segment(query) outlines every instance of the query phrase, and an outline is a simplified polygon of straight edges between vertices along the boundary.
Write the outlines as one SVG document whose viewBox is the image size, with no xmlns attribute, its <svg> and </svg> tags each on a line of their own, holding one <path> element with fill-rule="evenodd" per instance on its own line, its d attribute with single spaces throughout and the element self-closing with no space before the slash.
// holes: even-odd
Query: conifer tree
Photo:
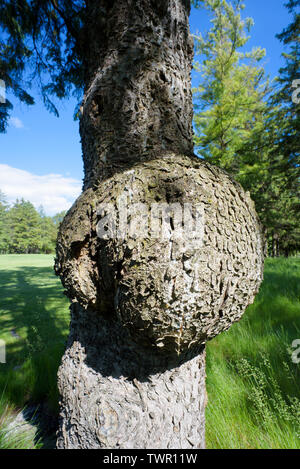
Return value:
<svg viewBox="0 0 300 469">
<path fill-rule="evenodd" d="M 269 212 L 268 229 L 270 240 L 270 251 L 274 255 L 294 253 L 300 249 L 300 121 L 300 17 L 300 0 L 291 0 L 285 5 L 293 16 L 292 22 L 276 37 L 283 43 L 285 50 L 282 55 L 285 59 L 285 64 L 279 71 L 279 75 L 276 80 L 277 86 L 269 101 L 270 117 L 267 140 L 272 134 L 273 146 L 269 156 L 269 184 L 266 194 L 270 208 Z"/>
<path fill-rule="evenodd" d="M 28 201 L 22 199 L 16 201 L 12 208 L 10 209 L 8 214 L 9 232 L 9 250 L 18 253 L 33 253 L 38 252 L 41 240 L 40 233 L 40 222 L 38 213 L 32 204 Z"/>
<path fill-rule="evenodd" d="M 0 190 L 0 253 L 6 253 L 8 248 L 8 242 L 7 223 L 7 213 L 8 205 L 5 194 Z"/>
<path fill-rule="evenodd" d="M 202 63 L 196 63 L 195 67 L 199 74 L 200 84 L 194 91 L 195 107 L 194 124 L 196 132 L 195 143 L 200 155 L 209 161 L 227 170 L 239 178 L 239 170 L 244 171 L 242 157 L 246 153 L 241 151 L 245 143 L 248 142 L 264 128 L 266 105 L 264 99 L 269 89 L 269 83 L 265 76 L 264 69 L 260 64 L 265 54 L 265 50 L 260 47 L 255 48 L 248 52 L 241 51 L 249 39 L 247 35 L 253 23 L 251 18 L 242 19 L 241 15 L 244 5 L 239 1 L 232 3 L 222 0 L 203 0 L 203 6 L 212 17 L 212 27 L 205 36 L 200 35 L 196 37 L 196 51 L 202 59 Z M 255 173 L 256 168 L 253 154 L 249 156 L 248 150 L 247 160 Z"/>
<path fill-rule="evenodd" d="M 287 6 L 294 15 L 293 22 L 277 37 L 290 47 L 289 52 L 285 52 L 286 66 L 279 70 L 279 76 L 272 86 L 266 78 L 263 67 L 259 65 L 265 53 L 260 47 L 247 53 L 241 53 L 239 49 L 245 46 L 252 23 L 251 19 L 242 20 L 241 15 L 243 4 L 239 1 L 230 3 L 225 0 L 204 0 L 200 2 L 213 17 L 213 26 L 205 37 L 200 36 L 196 38 L 197 49 L 204 59 L 202 64 L 196 64 L 200 77 L 200 86 L 193 91 L 196 101 L 194 123 L 196 132 L 195 141 L 201 156 L 228 171 L 250 192 L 265 231 L 266 239 L 269 243 L 265 250 L 272 255 L 287 254 L 299 250 L 299 105 L 297 83 L 300 90 L 299 69 L 299 15 L 295 12 L 300 0 L 291 0 Z"/>
</svg>

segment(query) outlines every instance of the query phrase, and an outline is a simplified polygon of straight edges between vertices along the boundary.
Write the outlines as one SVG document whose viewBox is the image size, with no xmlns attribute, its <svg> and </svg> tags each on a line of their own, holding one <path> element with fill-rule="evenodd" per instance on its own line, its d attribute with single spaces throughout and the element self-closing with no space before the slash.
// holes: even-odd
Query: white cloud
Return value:
<svg viewBox="0 0 300 469">
<path fill-rule="evenodd" d="M 27 171 L 15 168 L 5 164 L 0 164 L 0 188 L 7 197 L 8 201 L 12 204 L 18 198 L 23 198 L 33 203 L 37 209 L 42 204 L 47 215 L 53 215 L 63 210 L 68 210 L 81 191 L 81 181 L 69 177 L 65 177 L 59 174 L 49 174 L 41 176 L 33 174 Z"/>
<path fill-rule="evenodd" d="M 24 125 L 22 121 L 17 117 L 12 117 L 9 119 L 9 123 L 14 127 L 18 129 L 24 128 Z"/>
</svg>

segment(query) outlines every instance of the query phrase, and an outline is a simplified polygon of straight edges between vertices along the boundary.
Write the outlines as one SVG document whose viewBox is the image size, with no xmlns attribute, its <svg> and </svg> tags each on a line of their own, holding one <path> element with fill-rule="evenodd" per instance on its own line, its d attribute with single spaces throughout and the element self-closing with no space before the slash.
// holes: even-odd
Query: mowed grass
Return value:
<svg viewBox="0 0 300 469">
<path fill-rule="evenodd" d="M 300 339 L 300 258 L 283 259 L 266 259 L 265 279 L 254 304 L 249 307 L 241 321 L 233 326 L 230 330 L 211 341 L 207 347 L 207 378 L 208 404 L 206 412 L 206 440 L 208 448 L 300 448 L 300 364 L 293 363 L 291 357 L 293 340 Z M 29 402 L 46 402 L 53 412 L 57 412 L 58 399 L 56 375 L 68 332 L 69 320 L 68 300 L 64 297 L 59 279 L 53 274 L 53 255 L 1 255 L 0 260 L 0 338 L 6 341 L 7 363 L 0 366 L 0 449 L 1 445 L 1 415 L 11 413 L 11 406 L 21 408 Z M 5 437 L 1 446 L 27 447 L 22 440 L 9 443 Z"/>
<path fill-rule="evenodd" d="M 58 395 L 56 383 L 57 370 L 68 334 L 69 320 L 68 300 L 63 294 L 63 290 L 60 281 L 54 274 L 53 268 L 54 260 L 53 255 L 0 255 L 0 338 L 6 342 L 6 364 L 0 363 L 0 396 L 10 404 L 21 408 L 29 402 L 45 402 L 55 413 L 58 405 Z"/>
</svg>

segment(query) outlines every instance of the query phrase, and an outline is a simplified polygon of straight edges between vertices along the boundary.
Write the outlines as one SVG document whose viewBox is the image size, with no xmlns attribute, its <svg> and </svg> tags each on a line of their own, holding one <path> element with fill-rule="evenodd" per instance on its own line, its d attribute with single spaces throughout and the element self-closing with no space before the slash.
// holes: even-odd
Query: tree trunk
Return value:
<svg viewBox="0 0 300 469">
<path fill-rule="evenodd" d="M 190 2 L 186 0 L 167 0 L 159 2 L 152 0 L 91 0 L 87 2 L 86 51 L 86 86 L 80 125 L 85 173 L 84 190 L 61 224 L 57 247 L 56 269 L 72 303 L 69 341 L 58 373 L 61 409 L 57 448 L 205 448 L 204 428 L 206 395 L 205 384 L 205 343 L 239 319 L 247 305 L 252 302 L 262 279 L 263 247 L 261 229 L 249 195 L 223 171 L 202 162 L 193 155 L 190 73 L 193 48 L 188 25 Z M 165 219 L 159 220 L 159 237 L 156 232 L 139 237 L 139 230 L 145 218 L 134 223 L 134 211 L 128 218 L 132 236 L 119 227 L 128 207 L 119 201 L 124 195 L 137 210 L 156 207 L 166 208 Z M 188 222 L 182 227 L 182 208 L 186 219 L 195 223 L 195 231 Z M 105 212 L 108 205 L 110 219 Z"/>
<path fill-rule="evenodd" d="M 59 375 L 59 387 L 63 396 L 62 403 L 61 425 L 57 444 L 59 448 L 204 448 L 205 418 L 204 414 L 206 401 L 205 384 L 205 354 L 204 346 L 197 356 L 191 359 L 187 356 L 178 360 L 142 350 L 132 342 L 125 329 L 117 323 L 101 318 L 96 312 L 82 311 L 78 305 L 73 305 L 69 347 L 63 359 Z"/>
<path fill-rule="evenodd" d="M 272 256 L 273 258 L 277 257 L 278 253 L 277 252 L 277 246 L 278 248 L 277 241 L 277 235 L 275 234 L 273 235 L 272 236 Z"/>
<path fill-rule="evenodd" d="M 193 42 L 189 33 L 188 17 L 190 9 L 190 0 L 117 0 L 90 0 L 88 3 L 87 24 L 86 90 L 82 107 L 82 116 L 80 125 L 85 173 L 84 188 L 90 187 L 114 173 L 130 167 L 140 161 L 150 160 L 172 152 L 188 155 L 193 155 L 192 126 L 193 109 L 190 76 L 193 53 Z"/>
<path fill-rule="evenodd" d="M 280 257 L 280 246 L 278 238 L 276 241 L 276 256 L 279 257 Z"/>
<path fill-rule="evenodd" d="M 269 250 L 268 241 L 266 238 L 264 246 L 264 256 L 265 258 L 269 257 Z"/>
</svg>

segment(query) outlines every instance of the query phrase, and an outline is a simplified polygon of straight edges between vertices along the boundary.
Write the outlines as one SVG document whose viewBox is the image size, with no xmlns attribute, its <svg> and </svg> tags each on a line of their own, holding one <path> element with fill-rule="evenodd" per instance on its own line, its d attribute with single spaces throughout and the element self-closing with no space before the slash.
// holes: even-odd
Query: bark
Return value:
<svg viewBox="0 0 300 469">
<path fill-rule="evenodd" d="M 58 448 L 85 447 L 140 447 L 181 448 L 204 447 L 204 425 L 205 375 L 203 348 L 206 341 L 223 331 L 240 318 L 248 304 L 252 302 L 262 279 L 263 247 L 260 228 L 251 199 L 226 173 L 195 158 L 175 155 L 134 165 L 134 169 L 116 174 L 100 184 L 98 188 L 86 190 L 70 210 L 62 224 L 58 241 L 56 268 L 73 303 L 70 339 L 59 373 L 59 388 L 61 395 L 61 418 Z M 189 237 L 190 231 L 184 231 L 184 236 L 176 237 L 175 221 L 167 220 L 167 236 L 154 239 L 150 234 L 140 239 L 113 236 L 101 240 L 96 234 L 105 217 L 99 207 L 108 202 L 117 210 L 119 194 L 127 194 L 131 199 L 131 207 L 142 201 L 148 207 L 158 200 L 175 204 L 198 204 L 200 208 L 200 222 L 197 226 L 199 237 Z M 107 440 L 99 438 L 110 420 L 118 421 Z M 181 416 L 178 429 L 175 423 L 177 409 Z M 190 392 L 190 386 L 196 386 L 196 395 Z M 177 376 L 175 389 L 172 383 L 172 376 Z M 137 412 L 140 419 L 134 432 Z M 154 419 L 149 415 L 155 406 Z M 181 392 L 183 384 L 189 388 Z M 159 436 L 154 438 L 154 428 Z"/>
<path fill-rule="evenodd" d="M 58 373 L 61 409 L 57 448 L 204 448 L 205 374 L 205 343 L 239 319 L 257 292 L 262 279 L 263 245 L 261 229 L 250 196 L 223 171 L 201 161 L 192 154 L 192 102 L 190 84 L 192 45 L 188 28 L 189 1 L 167 0 L 159 2 L 150 0 L 93 1 L 87 1 L 87 25 L 86 90 L 82 108 L 81 131 L 85 174 L 84 191 L 70 210 L 61 225 L 57 247 L 56 269 L 72 303 L 69 341 Z M 156 214 L 153 218 L 160 230 L 159 236 L 147 229 L 143 236 L 136 235 L 145 221 L 151 222 L 151 214 L 144 212 L 138 202 L 151 209 L 159 204 L 166 208 L 164 223 Z M 188 229 L 177 217 L 185 207 L 190 207 Z M 129 204 L 126 234 L 119 227 Z M 120 208 L 120 200 L 125 197 L 127 205 Z"/>
<path fill-rule="evenodd" d="M 276 240 L 273 234 L 272 239 L 272 256 L 273 258 L 276 257 L 277 253 L 276 255 Z"/>
<path fill-rule="evenodd" d="M 280 255 L 280 248 L 279 241 L 277 238 L 276 243 L 276 256 L 279 257 Z"/>
<path fill-rule="evenodd" d="M 203 448 L 205 425 L 204 413 L 205 407 L 205 352 L 203 347 L 199 350 L 199 354 L 191 359 L 188 354 L 179 360 L 142 350 L 131 340 L 126 330 L 118 324 L 102 318 L 95 312 L 82 311 L 79 305 L 75 303 L 72 307 L 72 319 L 68 353 L 64 356 L 60 371 L 59 387 L 63 392 L 61 423 L 57 446 L 64 449 L 81 448 Z"/>
<path fill-rule="evenodd" d="M 82 108 L 81 133 L 85 174 L 84 188 L 87 188 L 114 173 L 130 167 L 136 162 L 160 157 L 170 151 L 188 155 L 193 154 L 192 130 L 192 116 L 193 110 L 190 77 L 193 48 L 193 42 L 189 33 L 188 19 L 190 2 L 185 0 L 137 0 L 101 1 L 89 1 L 86 66 L 87 74 L 86 90 Z"/>
<path fill-rule="evenodd" d="M 278 234 L 274 233 L 272 237 L 272 257 L 279 257 L 280 253 L 279 247 L 279 243 Z"/>
</svg>

